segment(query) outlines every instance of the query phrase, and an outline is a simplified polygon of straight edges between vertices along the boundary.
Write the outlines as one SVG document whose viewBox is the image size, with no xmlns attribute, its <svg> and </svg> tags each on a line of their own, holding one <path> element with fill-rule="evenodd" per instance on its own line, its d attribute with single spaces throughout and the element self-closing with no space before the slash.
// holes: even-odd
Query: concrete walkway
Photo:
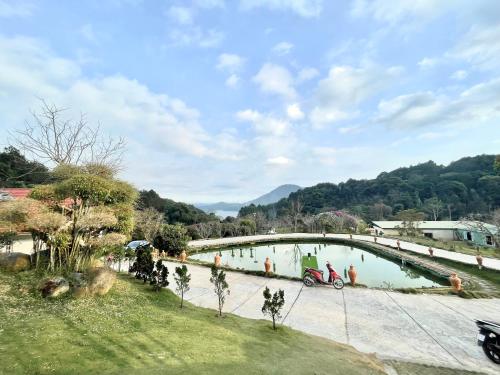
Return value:
<svg viewBox="0 0 500 375">
<path fill-rule="evenodd" d="M 454 296 L 422 295 L 408 295 L 380 290 L 345 288 L 341 291 L 325 286 L 307 288 L 300 282 L 259 277 L 233 272 L 226 272 L 231 292 L 226 301 L 223 311 L 254 319 L 262 319 L 263 290 L 267 285 L 272 291 L 284 289 L 286 302 L 281 323 L 301 331 L 351 345 L 362 352 L 375 353 L 382 359 L 395 359 L 485 372 L 491 374 L 498 374 L 498 367 L 488 360 L 476 343 L 477 330 L 473 319 L 499 320 L 500 299 L 465 300 Z M 217 309 L 217 299 L 209 282 L 210 271 L 207 267 L 188 265 L 191 276 L 191 289 L 187 294 L 186 299 L 199 306 Z M 179 264 L 167 262 L 171 271 Z M 175 291 L 175 282 L 171 281 L 169 287 Z"/>
<path fill-rule="evenodd" d="M 325 238 L 320 234 L 304 233 L 292 233 L 290 234 L 260 235 L 236 237 L 190 241 L 188 246 L 194 249 L 199 249 L 207 247 L 225 246 L 256 242 L 267 242 L 275 240 L 298 240 L 298 239 L 319 241 Z M 444 258 L 468 264 L 477 264 L 475 256 L 459 253 L 437 248 L 433 248 L 435 257 Z M 400 249 L 407 250 L 425 255 L 429 255 L 427 246 L 420 245 L 413 243 L 404 241 L 400 241 Z M 488 258 L 483 258 L 483 265 L 484 267 L 496 270 L 500 270 L 500 259 Z M 396 240 L 391 238 L 377 237 L 378 244 L 396 247 Z M 352 235 L 353 239 L 368 242 L 374 242 L 374 237 L 365 235 Z M 326 234 L 326 238 L 332 238 L 349 239 L 349 234 Z"/>
</svg>

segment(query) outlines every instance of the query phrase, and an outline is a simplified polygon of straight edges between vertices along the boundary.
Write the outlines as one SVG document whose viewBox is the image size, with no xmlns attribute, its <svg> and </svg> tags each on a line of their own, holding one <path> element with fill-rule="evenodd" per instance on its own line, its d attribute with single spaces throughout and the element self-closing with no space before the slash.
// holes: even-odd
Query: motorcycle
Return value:
<svg viewBox="0 0 500 375">
<path fill-rule="evenodd" d="M 482 320 L 476 320 L 476 324 L 479 328 L 479 332 L 477 338 L 477 342 L 478 346 L 482 346 L 484 352 L 488 358 L 496 364 L 500 364 L 500 324 L 494 322 Z"/>
<path fill-rule="evenodd" d="M 326 282 L 323 277 L 323 271 L 312 268 L 307 268 L 304 270 L 303 281 L 304 285 L 311 287 L 316 284 L 327 285 L 332 285 L 336 289 L 342 289 L 344 286 L 344 282 L 342 278 L 332 267 L 328 261 L 326 265 L 329 271 L 329 278 Z"/>
</svg>

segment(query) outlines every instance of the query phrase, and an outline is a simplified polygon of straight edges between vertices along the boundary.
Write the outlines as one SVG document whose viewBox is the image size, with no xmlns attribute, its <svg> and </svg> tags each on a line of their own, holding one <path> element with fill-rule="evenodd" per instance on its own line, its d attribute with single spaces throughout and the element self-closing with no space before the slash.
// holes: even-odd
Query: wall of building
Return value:
<svg viewBox="0 0 500 375">
<path fill-rule="evenodd" d="M 468 241 L 467 234 L 468 233 L 470 233 L 471 237 L 471 242 L 472 242 L 477 245 L 484 246 L 490 246 L 494 247 L 495 246 L 494 241 L 494 239 L 492 239 L 492 244 L 488 244 L 487 241 L 487 234 L 480 232 L 471 230 L 461 229 L 457 230 L 457 234 L 461 240 L 466 241 Z"/>
<path fill-rule="evenodd" d="M 426 233 L 431 234 L 433 239 L 447 241 L 451 241 L 456 239 L 455 235 L 455 231 L 451 229 L 422 229 L 421 231 L 424 236 Z"/>
</svg>

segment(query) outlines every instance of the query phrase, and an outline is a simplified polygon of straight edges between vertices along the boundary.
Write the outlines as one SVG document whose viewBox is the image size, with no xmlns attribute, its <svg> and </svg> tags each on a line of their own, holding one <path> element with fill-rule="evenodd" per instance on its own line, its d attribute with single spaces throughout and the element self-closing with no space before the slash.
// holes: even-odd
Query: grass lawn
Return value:
<svg viewBox="0 0 500 375">
<path fill-rule="evenodd" d="M 433 261 L 455 269 L 478 277 L 490 282 L 490 283 L 495 285 L 500 292 L 500 271 L 490 269 L 482 268 L 481 270 L 475 265 L 470 265 L 458 262 L 452 260 L 435 257 L 431 259 L 434 260 Z M 425 259 L 429 259 L 427 256 Z"/>
<path fill-rule="evenodd" d="M 0 272 L 0 374 L 98 374 L 116 373 L 125 374 L 175 374 L 179 373 L 204 374 L 377 374 L 383 373 L 383 364 L 373 356 L 362 354 L 350 347 L 312 336 L 284 327 L 274 332 L 269 321 L 257 321 L 229 315 L 221 319 L 216 316 L 214 310 L 199 308 L 189 304 L 181 311 L 178 297 L 166 289 L 158 293 L 129 276 L 120 275 L 111 292 L 104 297 L 78 300 L 68 297 L 57 300 L 45 300 L 38 296 L 34 274 L 30 272 L 13 275 Z"/>
<path fill-rule="evenodd" d="M 482 256 L 486 257 L 495 258 L 500 258 L 500 250 L 493 247 L 480 246 L 480 247 L 469 246 L 467 242 L 463 241 L 442 241 L 421 237 L 392 236 L 389 237 L 394 238 L 398 238 L 403 241 L 412 242 L 425 246 L 429 246 L 446 250 L 472 255 L 477 255 L 478 249 Z"/>
</svg>

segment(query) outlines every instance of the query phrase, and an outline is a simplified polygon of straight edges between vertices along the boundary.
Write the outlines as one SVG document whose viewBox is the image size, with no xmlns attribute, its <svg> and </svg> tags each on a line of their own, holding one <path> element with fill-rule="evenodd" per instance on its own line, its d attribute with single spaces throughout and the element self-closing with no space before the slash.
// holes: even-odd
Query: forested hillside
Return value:
<svg viewBox="0 0 500 375">
<path fill-rule="evenodd" d="M 403 210 L 414 208 L 427 213 L 430 219 L 457 219 L 471 213 L 488 213 L 500 206 L 500 158 L 493 155 L 482 155 L 473 157 L 465 157 L 446 166 L 438 165 L 432 161 L 414 166 L 397 169 L 391 172 L 381 173 L 377 178 L 369 180 L 348 180 L 339 184 L 325 183 L 302 189 L 275 204 L 260 206 L 250 205 L 240 209 L 240 217 L 260 211 L 269 218 L 285 216 L 298 209 L 305 214 L 314 214 L 333 209 L 345 209 L 367 220 L 387 219 Z"/>
<path fill-rule="evenodd" d="M 220 221 L 214 214 L 208 214 L 192 205 L 180 202 L 176 202 L 170 199 L 162 198 L 153 190 L 148 191 L 144 190 L 140 192 L 138 203 L 138 208 L 141 209 L 151 207 L 164 214 L 165 220 L 166 222 L 171 224 L 178 223 L 189 225 L 197 223 L 212 221 Z"/>
<path fill-rule="evenodd" d="M 28 161 L 15 147 L 6 147 L 3 152 L 0 152 L 0 187 L 8 188 L 25 187 L 31 187 L 37 184 L 46 183 L 50 180 L 50 175 L 48 169 L 42 164 L 35 161 Z"/>
</svg>

